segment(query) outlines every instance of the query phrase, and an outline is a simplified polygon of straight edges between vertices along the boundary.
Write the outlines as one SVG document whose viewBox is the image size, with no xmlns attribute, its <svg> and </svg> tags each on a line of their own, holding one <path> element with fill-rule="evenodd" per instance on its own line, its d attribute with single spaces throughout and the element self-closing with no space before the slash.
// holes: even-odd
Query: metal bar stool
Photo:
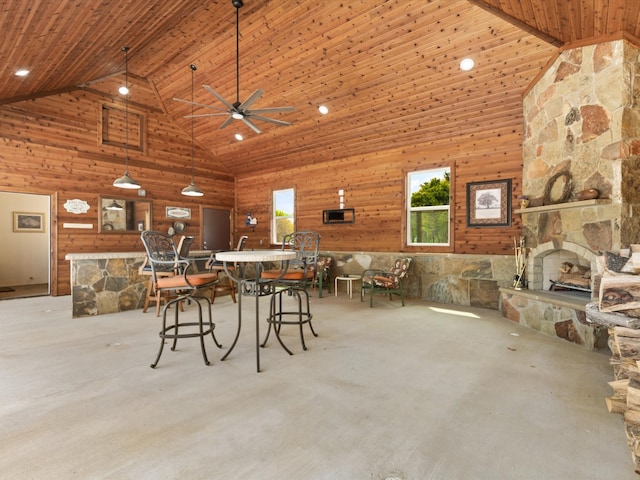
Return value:
<svg viewBox="0 0 640 480">
<path fill-rule="evenodd" d="M 141 235 L 142 241 L 145 247 L 152 270 L 152 280 L 155 291 L 161 294 L 165 292 L 171 292 L 176 296 L 166 302 L 162 314 L 162 327 L 159 333 L 161 341 L 157 357 L 150 367 L 155 368 L 160 360 L 166 339 L 174 340 L 170 350 L 175 351 L 178 338 L 199 338 L 203 358 L 206 365 L 210 364 L 206 352 L 204 338 L 210 334 L 218 349 L 223 347 L 217 340 L 214 333 L 215 325 L 212 320 L 211 307 L 211 302 L 206 296 L 197 294 L 203 289 L 215 285 L 218 280 L 217 273 L 188 274 L 189 270 L 193 263 L 187 259 L 181 258 L 171 236 L 153 231 L 144 231 Z M 186 300 L 193 301 L 198 310 L 198 321 L 183 321 L 179 318 L 180 312 L 178 305 Z M 167 310 L 175 303 L 173 324 L 167 325 Z M 158 271 L 163 272 L 169 266 L 173 266 L 176 274 L 169 276 L 158 275 Z M 206 303 L 208 314 L 208 320 L 203 320 L 201 300 Z"/>
<path fill-rule="evenodd" d="M 307 288 L 313 285 L 316 277 L 320 236 L 317 232 L 310 231 L 302 231 L 286 235 L 283 240 L 282 250 L 290 250 L 296 252 L 296 259 L 289 262 L 288 268 L 284 273 L 282 268 L 262 271 L 261 279 L 271 279 L 276 283 L 275 287 L 276 291 L 272 296 L 270 304 L 270 313 L 267 319 L 268 329 L 262 347 L 266 346 L 272 327 L 278 341 L 285 350 L 292 356 L 293 352 L 281 340 L 280 332 L 283 325 L 298 325 L 301 342 L 303 350 L 307 349 L 304 338 L 303 325 L 307 324 L 314 336 L 318 337 L 311 322 L 313 316 L 310 310 L 309 294 Z M 295 300 L 297 308 L 293 309 L 284 306 L 283 295 L 291 296 Z"/>
</svg>

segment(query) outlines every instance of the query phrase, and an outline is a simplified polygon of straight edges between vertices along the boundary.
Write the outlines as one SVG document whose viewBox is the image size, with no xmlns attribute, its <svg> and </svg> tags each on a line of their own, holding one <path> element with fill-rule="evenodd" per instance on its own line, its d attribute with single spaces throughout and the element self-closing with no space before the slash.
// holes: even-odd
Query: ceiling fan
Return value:
<svg viewBox="0 0 640 480">
<path fill-rule="evenodd" d="M 229 125 L 233 120 L 241 120 L 254 131 L 258 134 L 262 132 L 253 121 L 257 120 L 285 126 L 291 123 L 263 116 L 265 114 L 279 113 L 293 111 L 294 107 L 288 106 L 257 109 L 249 109 L 264 94 L 264 90 L 258 89 L 242 102 L 240 102 L 239 97 L 239 10 L 243 5 L 243 0 L 232 0 L 232 4 L 236 9 L 236 100 L 233 104 L 229 102 L 212 88 L 208 85 L 202 86 L 221 102 L 226 108 L 222 108 L 177 98 L 173 99 L 177 101 L 220 111 L 219 113 L 199 114 L 186 115 L 185 118 L 189 118 L 219 116 L 229 116 L 218 128 L 222 129 Z"/>
</svg>

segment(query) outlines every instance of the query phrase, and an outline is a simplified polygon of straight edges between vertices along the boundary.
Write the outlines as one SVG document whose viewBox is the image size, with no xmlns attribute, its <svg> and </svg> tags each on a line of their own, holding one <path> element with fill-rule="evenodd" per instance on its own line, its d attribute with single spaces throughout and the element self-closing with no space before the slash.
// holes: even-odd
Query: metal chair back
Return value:
<svg viewBox="0 0 640 480">
<path fill-rule="evenodd" d="M 141 238 L 146 251 L 150 266 L 151 266 L 153 282 L 157 284 L 158 278 L 158 273 L 175 272 L 182 267 L 187 267 L 189 263 L 187 260 L 180 260 L 176 246 L 172 236 L 155 231 L 142 231 Z"/>
<path fill-rule="evenodd" d="M 307 284 L 314 281 L 317 270 L 317 265 L 319 253 L 319 248 L 321 235 L 314 231 L 299 231 L 286 235 L 283 239 L 282 250 L 293 250 L 296 254 L 296 259 L 289 261 L 289 270 L 303 269 L 300 280 L 292 282 L 297 284 L 303 288 L 306 288 Z M 283 283 L 287 283 L 286 277 Z"/>
</svg>

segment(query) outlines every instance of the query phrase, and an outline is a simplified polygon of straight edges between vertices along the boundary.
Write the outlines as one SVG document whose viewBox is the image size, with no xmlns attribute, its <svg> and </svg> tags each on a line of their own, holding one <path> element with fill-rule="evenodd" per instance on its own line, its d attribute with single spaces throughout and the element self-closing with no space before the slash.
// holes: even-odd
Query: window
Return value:
<svg viewBox="0 0 640 480">
<path fill-rule="evenodd" d="M 294 189 L 277 190 L 273 191 L 272 239 L 272 243 L 277 244 L 281 244 L 284 236 L 295 231 L 294 200 Z"/>
<path fill-rule="evenodd" d="M 407 178 L 407 217 L 407 245 L 414 245 L 449 246 L 450 222 L 450 167 L 439 168 L 408 173 Z"/>
</svg>

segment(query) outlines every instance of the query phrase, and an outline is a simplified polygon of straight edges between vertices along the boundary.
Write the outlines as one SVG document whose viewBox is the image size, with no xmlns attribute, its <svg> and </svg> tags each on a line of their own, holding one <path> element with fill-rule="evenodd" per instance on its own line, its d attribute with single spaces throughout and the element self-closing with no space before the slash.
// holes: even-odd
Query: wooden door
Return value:
<svg viewBox="0 0 640 480">
<path fill-rule="evenodd" d="M 222 209 L 203 207 L 202 212 L 202 229 L 203 249 L 208 250 L 221 250 L 225 251 L 233 249 L 231 240 L 231 211 L 227 209 Z"/>
</svg>

